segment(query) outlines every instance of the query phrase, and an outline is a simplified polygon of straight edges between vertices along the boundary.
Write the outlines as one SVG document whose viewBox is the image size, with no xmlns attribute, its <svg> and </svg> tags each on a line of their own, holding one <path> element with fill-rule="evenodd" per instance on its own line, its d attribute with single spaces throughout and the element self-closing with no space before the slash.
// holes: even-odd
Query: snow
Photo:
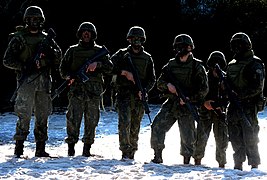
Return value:
<svg viewBox="0 0 267 180">
<path fill-rule="evenodd" d="M 82 152 L 83 144 L 80 140 L 75 147 L 76 152 L 74 157 L 67 157 L 67 145 L 64 141 L 66 134 L 66 127 L 65 112 L 61 113 L 53 113 L 49 119 L 49 139 L 47 142 L 46 151 L 51 155 L 59 158 L 38 158 L 34 156 L 35 150 L 35 146 L 33 132 L 33 118 L 32 120 L 30 133 L 28 139 L 25 143 L 24 154 L 24 158 L 15 158 L 13 154 L 14 152 L 14 143 L 13 139 L 17 117 L 11 112 L 0 115 L 0 179 L 58 179 L 62 180 L 67 179 L 153 179 L 161 180 L 172 179 L 210 179 L 267 179 L 267 154 L 265 156 L 267 140 L 267 110 L 258 114 L 260 127 L 260 138 L 259 149 L 262 163 L 258 169 L 251 170 L 246 161 L 244 164 L 243 171 L 233 170 L 233 152 L 230 142 L 227 152 L 227 163 L 225 169 L 218 168 L 218 165 L 215 159 L 215 146 L 213 134 L 211 133 L 206 149 L 206 154 L 202 161 L 203 165 L 199 166 L 195 166 L 192 158 L 189 165 L 182 165 L 183 159 L 179 153 L 180 139 L 177 122 L 166 135 L 166 147 L 163 152 L 164 164 L 155 164 L 149 162 L 153 157 L 153 151 L 150 146 L 150 128 L 148 116 L 145 113 L 141 126 L 139 138 L 139 148 L 135 156 L 135 161 L 121 161 L 121 152 L 119 149 L 119 141 L 117 127 L 117 113 L 107 109 L 101 112 L 101 118 L 97 128 L 95 142 L 92 146 L 91 153 L 96 156 L 86 157 L 81 156 Z M 150 105 L 151 115 L 152 121 L 161 105 Z M 80 137 L 83 135 L 83 125 L 81 128 Z"/>
</svg>

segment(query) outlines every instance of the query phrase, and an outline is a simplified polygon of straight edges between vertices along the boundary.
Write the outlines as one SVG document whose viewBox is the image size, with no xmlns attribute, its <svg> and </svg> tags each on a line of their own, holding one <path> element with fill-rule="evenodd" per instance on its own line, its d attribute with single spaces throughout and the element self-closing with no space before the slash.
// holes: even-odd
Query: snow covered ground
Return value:
<svg viewBox="0 0 267 180">
<path fill-rule="evenodd" d="M 225 169 L 220 169 L 215 159 L 215 146 L 213 134 L 210 136 L 206 150 L 206 155 L 203 159 L 203 165 L 199 166 L 194 166 L 193 158 L 190 165 L 182 165 L 183 159 L 179 152 L 180 147 L 178 127 L 176 123 L 167 134 L 166 139 L 166 147 L 163 152 L 164 164 L 145 163 L 150 161 L 153 157 L 153 151 L 150 147 L 150 131 L 149 120 L 146 113 L 143 120 L 139 138 L 139 149 L 136 153 L 135 162 L 129 161 L 126 162 L 120 161 L 121 155 L 119 148 L 117 125 L 117 112 L 107 110 L 101 112 L 101 118 L 97 129 L 95 141 L 91 149 L 91 153 L 98 155 L 91 157 L 81 157 L 83 144 L 80 140 L 75 147 L 76 153 L 74 157 L 67 157 L 67 144 L 63 142 L 66 135 L 66 130 L 65 113 L 55 113 L 50 116 L 49 123 L 49 138 L 46 148 L 47 152 L 54 156 L 61 156 L 58 158 L 40 158 L 34 157 L 35 150 L 35 146 L 33 134 L 33 119 L 31 125 L 31 131 L 25 144 L 24 152 L 25 158 L 16 158 L 13 156 L 14 150 L 14 142 L 12 138 L 15 130 L 15 126 L 17 117 L 12 113 L 5 113 L 0 116 L 0 179 L 57 179 L 61 180 L 66 179 L 153 179 L 161 180 L 172 179 L 231 179 L 267 179 L 267 154 L 265 154 L 267 141 L 267 110 L 259 114 L 260 130 L 260 138 L 259 149 L 261 156 L 262 163 L 258 169 L 250 170 L 246 160 L 243 171 L 233 169 L 233 160 L 232 156 L 233 152 L 230 143 L 227 152 L 227 163 Z M 152 120 L 161 106 L 157 105 L 150 105 L 151 114 Z M 83 125 L 81 128 L 81 138 L 83 133 Z"/>
</svg>

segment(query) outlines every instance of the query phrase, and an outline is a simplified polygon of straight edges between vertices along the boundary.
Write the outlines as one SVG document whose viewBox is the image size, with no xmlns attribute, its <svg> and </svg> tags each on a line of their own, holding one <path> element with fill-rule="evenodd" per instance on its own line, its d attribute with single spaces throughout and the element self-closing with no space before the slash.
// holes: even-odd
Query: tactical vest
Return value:
<svg viewBox="0 0 267 180">
<path fill-rule="evenodd" d="M 236 90 L 240 91 L 244 88 L 248 87 L 249 83 L 247 79 L 247 78 L 243 77 L 247 74 L 244 71 L 247 66 L 248 65 L 252 63 L 252 62 L 256 60 L 253 58 L 251 58 L 245 61 L 239 61 L 237 65 L 236 66 L 237 61 L 235 59 L 230 62 L 229 61 L 227 72 L 227 77 L 230 81 L 232 86 L 233 85 L 235 87 L 232 87 Z"/>
<path fill-rule="evenodd" d="M 178 60 L 172 59 L 169 62 L 169 69 L 172 75 L 176 79 L 183 91 L 192 92 L 193 88 L 194 84 L 195 86 L 194 80 L 194 76 L 196 72 L 197 64 L 199 64 L 200 63 L 195 60 L 194 59 L 188 62 L 182 63 L 176 61 Z"/>
<path fill-rule="evenodd" d="M 40 47 L 39 48 L 40 43 L 44 38 L 46 36 L 43 32 L 35 35 L 33 35 L 27 31 L 27 29 L 23 27 L 19 26 L 16 32 L 12 33 L 9 35 L 9 39 L 16 39 L 19 43 L 20 41 L 20 49 L 19 60 L 24 63 L 27 64 L 34 63 L 32 62 L 36 55 Z M 42 67 L 48 65 L 50 61 L 43 57 L 40 61 L 40 66 Z"/>
<path fill-rule="evenodd" d="M 141 82 L 147 81 L 145 80 L 149 77 L 147 77 L 147 68 L 150 60 L 150 56 L 148 53 L 144 52 L 142 53 L 137 55 L 133 54 L 130 55 L 133 65 L 134 65 L 139 77 Z M 119 53 L 118 56 L 119 56 L 121 60 L 119 61 L 123 61 L 123 68 L 130 71 L 130 65 L 126 56 L 125 58 L 124 56 L 128 51 L 125 49 L 118 52 Z M 130 82 L 124 77 L 122 77 L 118 76 L 116 82 L 119 86 L 126 86 L 130 85 Z"/>
<path fill-rule="evenodd" d="M 86 63 L 86 61 L 91 59 L 98 51 L 101 47 L 97 45 L 96 45 L 92 48 L 89 49 L 81 46 L 77 44 L 70 47 L 71 53 L 70 51 L 70 56 L 72 57 L 67 57 L 72 60 L 70 63 L 70 71 L 73 73 L 77 73 L 82 66 Z M 87 72 L 90 73 L 90 76 L 92 79 L 93 80 L 101 82 L 103 81 L 101 75 L 97 73 L 93 72 Z"/>
</svg>

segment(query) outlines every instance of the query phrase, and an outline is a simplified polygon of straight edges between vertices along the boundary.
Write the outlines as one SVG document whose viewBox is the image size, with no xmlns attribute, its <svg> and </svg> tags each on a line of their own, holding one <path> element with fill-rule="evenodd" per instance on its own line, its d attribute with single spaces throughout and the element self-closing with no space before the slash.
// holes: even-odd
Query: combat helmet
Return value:
<svg viewBox="0 0 267 180">
<path fill-rule="evenodd" d="M 180 34 L 178 35 L 174 38 L 174 40 L 173 44 L 174 50 L 178 44 L 186 44 L 191 46 L 193 50 L 195 47 L 192 39 L 189 35 L 185 34 Z"/>
<path fill-rule="evenodd" d="M 96 28 L 93 23 L 89 22 L 85 22 L 81 23 L 81 24 L 78 29 L 76 35 L 77 38 L 80 39 L 82 34 L 84 31 L 88 31 L 92 33 L 92 40 L 96 40 L 97 38 L 97 33 Z"/>
<path fill-rule="evenodd" d="M 217 64 L 223 69 L 225 68 L 227 64 L 226 62 L 225 55 L 220 51 L 213 51 L 210 55 L 206 63 L 207 67 L 209 67 L 210 68 L 215 66 L 215 64 Z"/>
<path fill-rule="evenodd" d="M 29 6 L 25 11 L 23 18 L 23 20 L 29 27 L 34 28 L 41 28 L 43 25 L 45 21 L 45 17 L 44 16 L 43 11 L 40 7 L 36 6 Z M 32 16 L 33 17 L 36 17 L 37 19 L 33 21 L 31 21 Z"/>
<path fill-rule="evenodd" d="M 141 27 L 139 26 L 134 26 L 130 28 L 127 34 L 126 39 L 131 39 L 133 37 L 140 37 L 143 44 L 146 40 L 145 30 Z"/>
<path fill-rule="evenodd" d="M 238 53 L 247 51 L 252 49 L 252 44 L 250 39 L 248 35 L 242 32 L 237 32 L 239 33 L 235 33 L 232 37 L 230 41 L 231 51 L 235 52 L 233 53 Z"/>
</svg>

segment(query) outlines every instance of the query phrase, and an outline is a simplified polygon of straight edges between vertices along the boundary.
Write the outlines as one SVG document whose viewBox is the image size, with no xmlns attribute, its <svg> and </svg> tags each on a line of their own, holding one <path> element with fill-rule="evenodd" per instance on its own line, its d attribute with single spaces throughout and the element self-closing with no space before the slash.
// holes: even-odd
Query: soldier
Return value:
<svg viewBox="0 0 267 180">
<path fill-rule="evenodd" d="M 263 110 L 265 102 L 265 99 L 263 95 L 263 91 L 265 78 L 265 69 L 264 64 L 261 59 L 254 54 L 251 41 L 248 35 L 242 32 L 238 32 L 232 36 L 230 42 L 231 50 L 234 54 L 233 59 L 228 64 L 226 72 L 227 82 L 231 88 L 230 90 L 233 94 L 230 99 L 230 103 L 228 109 L 227 114 L 229 137 L 234 152 L 233 157 L 235 165 L 234 164 L 234 169 L 243 170 L 242 164 L 248 157 L 248 165 L 251 165 L 251 168 L 257 168 L 260 163 L 260 155 L 258 149 L 259 138 L 258 137 L 259 131 L 258 118 L 257 116 L 258 112 Z"/>
<path fill-rule="evenodd" d="M 195 123 L 194 119 L 197 114 L 196 107 L 203 103 L 205 97 L 208 91 L 208 85 L 207 74 L 205 68 L 202 64 L 202 61 L 194 58 L 192 52 L 195 47 L 192 38 L 186 34 L 181 34 L 175 37 L 173 45 L 174 51 L 176 55 L 163 67 L 159 78 L 157 81 L 157 86 L 160 91 L 168 95 L 168 99 L 163 104 L 160 110 L 154 119 L 151 132 L 151 147 L 154 151 L 154 158 L 151 162 L 158 163 L 163 163 L 162 152 L 165 147 L 164 140 L 167 133 L 175 122 L 178 121 L 180 136 L 180 140 L 181 144 L 180 153 L 184 158 L 183 164 L 189 164 L 190 159 L 193 154 L 195 138 Z M 189 100 L 193 108 L 190 110 L 183 100 L 180 98 L 183 92 L 185 100 Z M 182 90 L 182 92 L 178 91 L 177 87 Z"/>
<path fill-rule="evenodd" d="M 26 25 L 19 27 L 18 32 L 13 33 L 10 41 L 4 55 L 3 63 L 7 68 L 14 69 L 17 75 L 17 87 L 16 91 L 17 95 L 15 101 L 14 110 L 18 117 L 14 139 L 16 142 L 15 150 L 14 154 L 18 157 L 23 156 L 24 141 L 26 140 L 29 133 L 30 124 L 32 113 L 34 113 L 35 119 L 34 133 L 36 145 L 35 157 L 47 157 L 50 155 L 45 150 L 45 145 L 48 138 L 48 118 L 52 111 L 51 92 L 51 70 L 57 68 L 57 70 L 62 55 L 61 50 L 53 38 L 49 38 L 47 34 L 43 30 L 43 26 L 45 19 L 42 9 L 37 6 L 29 6 L 24 13 L 23 20 Z"/>
<path fill-rule="evenodd" d="M 226 163 L 226 152 L 228 145 L 228 131 L 225 112 L 228 102 L 225 91 L 223 87 L 221 78 L 217 75 L 216 70 L 217 70 L 215 65 L 219 65 L 223 70 L 226 66 L 226 61 L 225 57 L 223 53 L 219 51 L 213 51 L 210 55 L 206 63 L 208 70 L 209 91 L 206 97 L 205 96 L 205 101 L 203 105 L 199 108 L 200 123 L 197 127 L 197 135 L 194 152 L 193 156 L 195 160 L 195 165 L 201 165 L 201 160 L 204 156 L 207 143 L 212 127 L 215 138 L 216 148 L 216 159 L 219 164 L 219 168 L 224 168 Z"/>
<path fill-rule="evenodd" d="M 135 152 L 138 150 L 138 138 L 140 129 L 140 125 L 142 118 L 144 114 L 144 108 L 141 99 L 142 94 L 140 89 L 137 85 L 137 81 L 134 76 L 134 70 L 136 71 L 141 83 L 142 87 L 146 91 L 145 96 L 147 96 L 147 94 L 153 87 L 156 81 L 154 66 L 154 63 L 151 55 L 145 51 L 143 45 L 146 41 L 146 37 L 145 32 L 143 28 L 138 26 L 134 26 L 129 29 L 126 38 L 130 45 L 126 48 L 119 49 L 111 58 L 114 65 L 113 73 L 117 76 L 116 80 L 117 94 L 116 99 L 118 115 L 119 147 L 122 152 L 122 160 L 129 159 L 134 159 Z M 130 66 L 132 62 L 133 66 Z"/>
<path fill-rule="evenodd" d="M 75 156 L 75 144 L 79 141 L 80 128 L 83 116 L 84 118 L 84 133 L 82 141 L 84 143 L 82 155 L 86 157 L 91 156 L 90 150 L 91 146 L 94 142 L 96 128 L 100 118 L 100 107 L 101 97 L 104 91 L 103 89 L 104 81 L 104 75 L 109 73 L 112 71 L 113 65 L 109 58 L 109 53 L 98 58 L 89 64 L 86 70 L 87 75 L 90 80 L 84 81 L 75 74 L 81 69 L 88 59 L 92 58 L 100 52 L 102 47 L 96 44 L 95 40 L 97 39 L 97 32 L 95 26 L 90 22 L 84 22 L 80 24 L 76 34 L 79 41 L 78 44 L 73 45 L 68 48 L 61 61 L 60 68 L 60 73 L 62 78 L 70 81 L 70 89 L 68 93 L 68 98 L 69 102 L 66 116 L 67 122 L 67 136 L 64 142 L 68 143 L 68 156 Z"/>
</svg>

